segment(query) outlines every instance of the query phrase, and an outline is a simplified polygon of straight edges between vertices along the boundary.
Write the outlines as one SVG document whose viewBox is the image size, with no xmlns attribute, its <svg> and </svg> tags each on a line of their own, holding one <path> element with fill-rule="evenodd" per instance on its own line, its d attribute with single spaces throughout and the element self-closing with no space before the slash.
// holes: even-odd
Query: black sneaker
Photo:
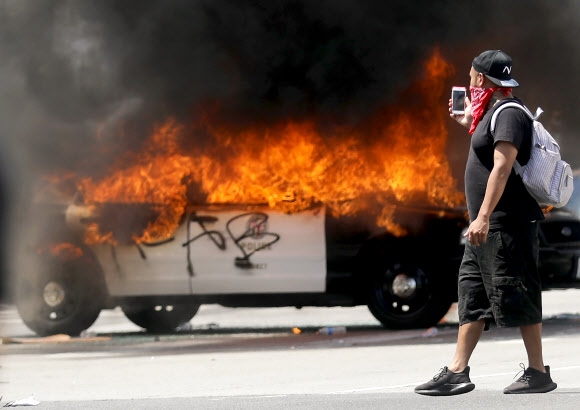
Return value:
<svg viewBox="0 0 580 410">
<path fill-rule="evenodd" d="M 545 365 L 546 373 L 540 371 L 529 367 L 526 369 L 524 365 L 520 364 L 523 370 L 523 375 L 509 386 L 504 389 L 504 394 L 515 394 L 538 393 L 544 393 L 549 392 L 557 388 L 557 384 L 552 381 L 550 374 L 550 367 Z"/>
<path fill-rule="evenodd" d="M 419 394 L 434 396 L 448 396 L 461 394 L 469 392 L 473 390 L 475 386 L 471 381 L 469 377 L 470 369 L 468 365 L 462 372 L 454 373 L 450 371 L 447 367 L 442 368 L 440 372 L 432 378 L 432 380 L 426 383 L 416 387 L 414 391 Z"/>
</svg>

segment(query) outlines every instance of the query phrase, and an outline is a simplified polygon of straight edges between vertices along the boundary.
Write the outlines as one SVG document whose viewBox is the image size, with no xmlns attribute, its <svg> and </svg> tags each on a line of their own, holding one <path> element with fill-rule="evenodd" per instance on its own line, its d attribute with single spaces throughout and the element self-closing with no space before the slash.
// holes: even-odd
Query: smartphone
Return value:
<svg viewBox="0 0 580 410">
<path fill-rule="evenodd" d="M 452 114 L 464 114 L 465 110 L 466 87 L 452 86 L 452 93 L 451 97 L 452 103 Z"/>
</svg>

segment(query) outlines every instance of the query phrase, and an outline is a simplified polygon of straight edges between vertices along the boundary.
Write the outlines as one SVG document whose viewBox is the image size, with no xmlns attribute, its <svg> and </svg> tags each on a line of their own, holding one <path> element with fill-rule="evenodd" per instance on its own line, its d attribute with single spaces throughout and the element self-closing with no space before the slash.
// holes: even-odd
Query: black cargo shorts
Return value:
<svg viewBox="0 0 580 410">
<path fill-rule="evenodd" d="M 490 229 L 486 243 L 476 247 L 467 241 L 459 272 L 458 287 L 458 312 L 460 325 L 482 319 L 486 320 L 485 330 L 489 329 L 489 323 L 494 320 L 498 327 L 516 327 L 540 323 L 542 319 L 541 284 L 537 269 L 538 249 L 538 222 L 531 222 L 497 229 Z"/>
</svg>

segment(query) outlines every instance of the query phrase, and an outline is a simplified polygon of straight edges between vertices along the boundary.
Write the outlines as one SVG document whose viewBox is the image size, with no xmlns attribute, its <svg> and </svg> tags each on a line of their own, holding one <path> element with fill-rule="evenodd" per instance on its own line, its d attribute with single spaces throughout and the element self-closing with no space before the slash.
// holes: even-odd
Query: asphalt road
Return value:
<svg viewBox="0 0 580 410">
<path fill-rule="evenodd" d="M 191 323 L 191 327 L 175 334 L 153 335 L 146 334 L 126 320 L 119 310 L 105 311 L 88 333 L 106 340 L 81 339 L 57 343 L 41 343 L 19 320 L 13 307 L 6 304 L 0 308 L 0 334 L 6 338 L 19 338 L 30 343 L 7 343 L 0 346 L 0 405 L 33 395 L 43 409 L 160 409 L 268 409 L 273 408 L 352 409 L 399 408 L 404 409 L 483 408 L 580 409 L 580 290 L 544 292 L 544 353 L 558 387 L 556 391 L 542 395 L 507 396 L 501 393 L 518 372 L 520 362 L 526 362 L 525 351 L 516 329 L 492 329 L 484 335 L 471 361 L 472 380 L 476 385 L 475 392 L 455 397 L 423 397 L 412 392 L 415 385 L 428 381 L 453 355 L 457 328 L 454 311 L 450 311 L 445 322 L 434 328 L 402 331 L 385 331 L 365 308 L 243 309 L 228 309 L 213 305 L 203 307 Z M 318 327 L 346 325 L 347 333 L 330 336 L 315 334 Z M 300 328 L 301 334 L 292 334 L 292 328 Z"/>
</svg>

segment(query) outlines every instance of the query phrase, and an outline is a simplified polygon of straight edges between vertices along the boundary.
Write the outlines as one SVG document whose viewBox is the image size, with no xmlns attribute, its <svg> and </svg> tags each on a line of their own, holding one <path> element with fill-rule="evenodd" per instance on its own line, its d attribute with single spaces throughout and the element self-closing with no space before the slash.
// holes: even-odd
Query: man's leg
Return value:
<svg viewBox="0 0 580 410">
<path fill-rule="evenodd" d="M 522 326 L 521 325 L 520 330 L 524 344 L 528 357 L 529 362 L 528 366 L 545 373 L 545 369 L 543 361 L 542 344 L 541 336 L 542 334 L 542 323 L 537 324 Z"/>
<path fill-rule="evenodd" d="M 415 392 L 419 394 L 437 396 L 446 396 L 467 393 L 473 390 L 476 386 L 470 381 L 469 374 L 470 369 L 467 365 L 483 331 L 485 324 L 485 318 L 477 321 L 465 323 L 459 327 L 456 351 L 453 359 L 449 367 L 444 368 L 427 383 L 420 385 L 415 388 Z"/>
<path fill-rule="evenodd" d="M 542 326 L 540 322 L 539 324 L 521 326 L 520 329 L 529 360 L 529 365 L 527 369 L 524 369 L 523 375 L 509 386 L 504 389 L 504 393 L 508 394 L 537 393 L 544 393 L 549 392 L 557 388 L 557 384 L 551 378 L 549 366 L 544 366 L 543 361 L 541 333 L 542 333 Z"/>
<path fill-rule="evenodd" d="M 463 371 L 468 364 L 470 358 L 483 332 L 485 324 L 485 319 L 481 319 L 477 321 L 464 324 L 459 327 L 457 345 L 455 354 L 449 366 L 448 365 L 449 370 L 455 373 Z"/>
<path fill-rule="evenodd" d="M 455 354 L 449 366 L 445 366 L 429 381 L 416 387 L 414 391 L 420 395 L 445 396 L 467 393 L 475 388 L 469 377 L 470 368 L 467 364 L 480 338 L 485 326 L 485 317 L 490 316 L 487 312 L 490 308 L 485 288 L 479 267 L 475 246 L 467 243 L 459 271 L 458 286 L 458 314 L 461 325 L 459 329 Z"/>
</svg>

